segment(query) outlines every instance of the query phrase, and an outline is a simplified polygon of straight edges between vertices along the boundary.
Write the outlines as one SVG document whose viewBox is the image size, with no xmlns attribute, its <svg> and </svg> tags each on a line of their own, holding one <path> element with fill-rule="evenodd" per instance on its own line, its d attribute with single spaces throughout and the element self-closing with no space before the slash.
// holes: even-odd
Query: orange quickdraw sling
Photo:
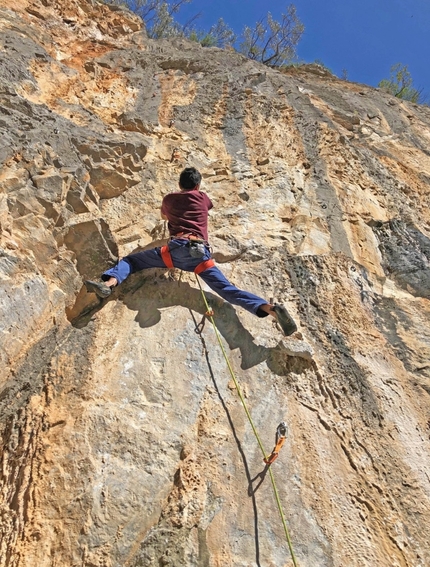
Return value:
<svg viewBox="0 0 430 567">
<path fill-rule="evenodd" d="M 267 457 L 263 459 L 266 464 L 270 465 L 278 458 L 279 452 L 286 440 L 287 428 L 285 422 L 281 422 L 277 427 L 276 436 L 276 443 L 274 448 L 271 454 Z"/>
<path fill-rule="evenodd" d="M 167 268 L 172 269 L 174 268 L 173 260 L 172 259 L 168 245 L 165 245 L 160 248 L 161 257 Z M 208 269 L 215 266 L 215 262 L 211 259 L 202 262 L 198 264 L 194 270 L 194 273 L 198 275 L 199 274 Z"/>
</svg>

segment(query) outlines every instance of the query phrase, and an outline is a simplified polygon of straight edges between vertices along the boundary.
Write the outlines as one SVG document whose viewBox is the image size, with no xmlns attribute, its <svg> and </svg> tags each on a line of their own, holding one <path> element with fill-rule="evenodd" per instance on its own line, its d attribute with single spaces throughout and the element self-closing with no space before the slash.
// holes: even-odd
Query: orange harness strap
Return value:
<svg viewBox="0 0 430 567">
<path fill-rule="evenodd" d="M 211 259 L 204 261 L 197 265 L 195 269 L 194 268 L 194 273 L 198 275 L 199 274 L 204 271 L 210 268 L 215 266 L 215 262 Z"/>
<path fill-rule="evenodd" d="M 161 257 L 167 268 L 171 269 L 175 267 L 174 266 L 171 255 L 169 249 L 167 245 L 160 247 Z M 194 271 L 197 275 L 210 268 L 215 266 L 215 262 L 211 259 L 204 261 L 197 265 Z"/>
<path fill-rule="evenodd" d="M 171 255 L 169 249 L 167 245 L 161 247 L 160 251 L 162 259 L 164 262 L 167 268 L 171 269 L 174 268 L 174 267 Z"/>
</svg>

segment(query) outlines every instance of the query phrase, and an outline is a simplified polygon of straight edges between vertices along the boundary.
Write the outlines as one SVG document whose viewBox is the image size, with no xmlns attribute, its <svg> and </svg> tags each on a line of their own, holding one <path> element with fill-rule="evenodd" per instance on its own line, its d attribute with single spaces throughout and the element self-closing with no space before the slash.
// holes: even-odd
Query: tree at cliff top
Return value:
<svg viewBox="0 0 430 567">
<path fill-rule="evenodd" d="M 383 79 L 378 83 L 378 87 L 398 98 L 416 103 L 425 103 L 426 100 L 421 89 L 416 89 L 413 85 L 413 81 L 407 66 L 400 63 L 397 63 L 390 68 L 390 79 Z"/>
<path fill-rule="evenodd" d="M 176 18 L 179 11 L 185 4 L 189 4 L 193 0 L 178 0 L 174 1 L 156 0 L 104 0 L 108 3 L 125 5 L 140 16 L 144 20 L 149 38 L 157 39 L 176 36 L 183 36 L 199 43 L 205 47 L 221 47 L 234 46 L 239 41 L 238 51 L 249 58 L 271 66 L 278 66 L 291 62 L 295 56 L 298 43 L 304 31 L 304 26 L 297 16 L 295 5 L 289 5 L 285 14 L 281 14 L 281 20 L 277 21 L 272 16 L 270 12 L 252 27 L 245 26 L 239 38 L 222 18 L 207 31 L 197 28 L 195 23 L 200 14 L 195 14 L 186 24 L 180 24 Z"/>
<path fill-rule="evenodd" d="M 304 31 L 304 27 L 297 16 L 295 5 L 290 4 L 287 8 L 287 14 L 281 14 L 281 21 L 275 21 L 269 12 L 264 18 L 257 22 L 254 28 L 245 27 L 243 34 L 244 39 L 240 45 L 239 51 L 251 59 L 256 60 L 266 65 L 277 66 L 284 64 L 290 61 L 294 58 L 297 46 Z"/>
</svg>

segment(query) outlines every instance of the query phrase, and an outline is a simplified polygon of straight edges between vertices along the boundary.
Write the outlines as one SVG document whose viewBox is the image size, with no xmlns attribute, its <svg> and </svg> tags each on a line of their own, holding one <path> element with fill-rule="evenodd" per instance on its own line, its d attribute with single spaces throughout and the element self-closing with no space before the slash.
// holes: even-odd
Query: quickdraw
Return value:
<svg viewBox="0 0 430 567">
<path fill-rule="evenodd" d="M 280 450 L 285 442 L 287 433 L 287 427 L 285 422 L 281 422 L 278 426 L 276 431 L 276 435 L 275 446 L 272 452 L 269 456 L 264 458 L 263 461 L 268 465 L 270 465 L 278 458 Z"/>
</svg>

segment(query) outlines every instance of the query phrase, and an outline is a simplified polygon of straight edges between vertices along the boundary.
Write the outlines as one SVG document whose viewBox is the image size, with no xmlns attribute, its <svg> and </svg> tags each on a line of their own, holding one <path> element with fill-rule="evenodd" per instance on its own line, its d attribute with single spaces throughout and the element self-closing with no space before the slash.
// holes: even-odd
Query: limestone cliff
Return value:
<svg viewBox="0 0 430 567">
<path fill-rule="evenodd" d="M 284 566 L 292 565 L 268 476 L 261 476 L 264 464 L 209 322 L 196 334 L 205 309 L 194 275 L 158 270 L 133 275 L 104 302 L 85 292 L 82 284 L 131 251 L 160 242 L 166 235 L 158 214 L 162 197 L 176 188 L 178 174 L 186 164 L 200 168 L 205 189 L 215 204 L 209 224 L 215 257 L 227 277 L 240 286 L 286 305 L 299 324 L 299 333 L 286 340 L 272 322 L 233 308 L 208 291 L 216 321 L 262 441 L 270 452 L 279 421 L 288 423 L 287 441 L 273 468 L 300 567 L 422 567 L 430 565 L 430 109 L 401 101 L 368 86 L 341 81 L 316 65 L 281 73 L 222 49 L 205 49 L 185 40 L 153 41 L 146 38 L 141 21 L 132 13 L 90 0 L 3 0 L 0 10 L 0 265 L 1 567 Z"/>
</svg>

